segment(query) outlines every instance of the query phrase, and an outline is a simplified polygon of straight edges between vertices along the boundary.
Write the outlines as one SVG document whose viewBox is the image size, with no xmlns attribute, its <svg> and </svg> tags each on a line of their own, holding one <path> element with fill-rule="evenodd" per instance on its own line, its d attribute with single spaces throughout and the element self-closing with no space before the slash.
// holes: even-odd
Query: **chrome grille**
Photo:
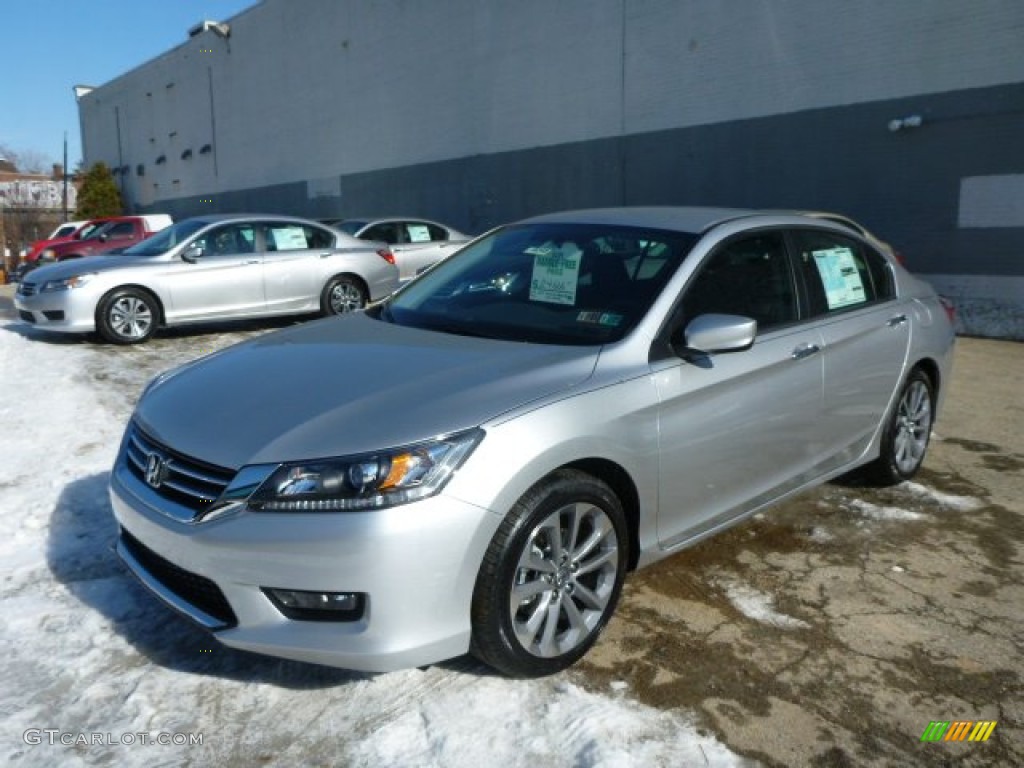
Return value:
<svg viewBox="0 0 1024 768">
<path fill-rule="evenodd" d="M 206 463 L 171 450 L 152 439 L 132 423 L 124 452 L 124 461 L 129 470 L 143 482 L 147 483 L 155 492 L 198 513 L 204 510 L 221 495 L 236 473 L 232 470 Z M 159 467 L 155 477 L 146 478 L 152 461 L 159 462 Z"/>
</svg>

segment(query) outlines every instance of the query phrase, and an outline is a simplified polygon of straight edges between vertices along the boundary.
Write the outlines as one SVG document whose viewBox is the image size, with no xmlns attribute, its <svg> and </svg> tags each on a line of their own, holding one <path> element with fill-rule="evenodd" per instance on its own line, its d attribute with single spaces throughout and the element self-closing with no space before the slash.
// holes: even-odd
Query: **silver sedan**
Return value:
<svg viewBox="0 0 1024 768">
<path fill-rule="evenodd" d="M 318 312 L 325 315 L 351 312 L 390 294 L 399 283 L 394 256 L 384 243 L 367 243 L 308 220 L 282 216 L 220 215 L 189 218 L 118 254 L 72 260 L 38 268 L 21 282 L 14 300 L 21 320 L 47 330 L 71 333 L 99 332 L 107 341 L 122 344 L 145 342 L 159 326 Z"/>
<path fill-rule="evenodd" d="M 393 217 L 371 219 L 367 218 L 349 219 L 333 222 L 332 226 L 361 239 L 386 242 L 393 252 L 400 270 L 400 277 L 403 282 L 413 278 L 430 266 L 454 253 L 458 248 L 470 241 L 470 237 L 447 225 L 425 219 Z"/>
<path fill-rule="evenodd" d="M 236 648 L 361 670 L 386 670 L 426 664 L 470 652 L 507 674 L 530 677 L 559 671 L 583 656 L 611 617 L 627 572 L 664 558 L 812 485 L 857 469 L 874 483 L 897 484 L 919 470 L 949 378 L 954 337 L 949 317 L 930 287 L 847 227 L 810 217 L 724 209 L 641 208 L 585 211 L 538 217 L 492 231 L 367 312 L 266 335 L 157 378 L 138 402 L 110 478 L 112 506 L 121 529 L 118 551 L 133 572 L 159 597 Z"/>
</svg>

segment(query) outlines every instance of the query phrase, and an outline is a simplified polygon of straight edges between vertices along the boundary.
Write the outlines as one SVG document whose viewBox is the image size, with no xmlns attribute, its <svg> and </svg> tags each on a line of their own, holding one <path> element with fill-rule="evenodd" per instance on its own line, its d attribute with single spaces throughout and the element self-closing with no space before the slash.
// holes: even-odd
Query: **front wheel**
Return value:
<svg viewBox="0 0 1024 768">
<path fill-rule="evenodd" d="M 934 416 L 934 389 L 930 379 L 921 369 L 915 369 L 910 375 L 901 390 L 897 404 L 890 416 L 882 436 L 879 458 L 865 467 L 865 476 L 875 484 L 883 486 L 893 485 L 913 477 L 922 465 L 929 442 Z"/>
<path fill-rule="evenodd" d="M 331 279 L 324 289 L 321 299 L 321 312 L 324 316 L 343 314 L 356 311 L 366 306 L 367 300 L 367 292 L 360 282 L 352 276 L 342 275 Z"/>
<path fill-rule="evenodd" d="M 131 288 L 113 291 L 101 301 L 97 311 L 97 328 L 104 339 L 114 344 L 131 344 L 143 342 L 149 339 L 157 328 L 158 310 L 155 299 L 146 292 Z"/>
<path fill-rule="evenodd" d="M 535 677 L 559 672 L 579 660 L 594 643 L 617 605 L 626 570 L 628 539 L 624 513 L 619 499 L 605 483 L 577 470 L 559 470 L 526 493 L 514 506 L 495 535 L 485 555 L 473 592 L 471 652 L 484 662 L 512 677 Z"/>
</svg>

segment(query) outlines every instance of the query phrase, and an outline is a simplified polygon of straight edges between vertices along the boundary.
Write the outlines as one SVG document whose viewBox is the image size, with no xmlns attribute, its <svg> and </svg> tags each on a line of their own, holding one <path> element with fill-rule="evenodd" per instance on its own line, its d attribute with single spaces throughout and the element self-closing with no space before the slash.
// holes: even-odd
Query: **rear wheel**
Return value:
<svg viewBox="0 0 1024 768">
<path fill-rule="evenodd" d="M 114 291 L 102 300 L 97 311 L 97 328 L 104 339 L 115 344 L 131 344 L 143 342 L 149 339 L 155 331 L 158 319 L 158 310 L 156 300 L 146 292 L 131 287 Z"/>
<path fill-rule="evenodd" d="M 321 311 L 323 315 L 337 315 L 356 311 L 366 306 L 367 300 L 367 293 L 361 282 L 352 276 L 342 275 L 331 279 L 325 287 L 321 299 Z"/>
<path fill-rule="evenodd" d="M 615 609 L 622 587 L 628 556 L 625 517 L 620 501 L 605 483 L 577 470 L 559 470 L 526 493 L 513 507 L 488 548 L 475 584 L 472 609 L 472 652 L 483 661 L 512 677 L 533 677 L 556 673 L 576 662 L 592 646 Z"/>
<path fill-rule="evenodd" d="M 864 476 L 875 484 L 884 486 L 897 484 L 914 476 L 923 462 L 930 438 L 934 415 L 934 389 L 930 379 L 921 369 L 915 369 L 904 384 L 895 407 L 888 420 L 882 437 L 879 457 L 865 467 Z"/>
</svg>

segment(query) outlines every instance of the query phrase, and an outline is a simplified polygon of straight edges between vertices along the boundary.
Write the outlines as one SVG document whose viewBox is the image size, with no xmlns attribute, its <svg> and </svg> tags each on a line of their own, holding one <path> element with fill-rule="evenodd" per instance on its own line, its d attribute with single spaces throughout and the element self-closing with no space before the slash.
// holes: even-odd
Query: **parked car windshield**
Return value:
<svg viewBox="0 0 1024 768">
<path fill-rule="evenodd" d="M 122 254 L 133 256 L 149 256 L 162 254 L 186 240 L 201 229 L 209 224 L 209 222 L 200 220 L 186 220 L 174 224 L 162 230 L 153 236 L 134 245 L 124 250 Z"/>
<path fill-rule="evenodd" d="M 552 344 L 587 345 L 619 341 L 636 326 L 699 237 L 693 234 L 603 225 L 528 223 L 496 230 L 408 285 L 382 307 L 378 317 L 397 324 L 464 335 Z"/>
</svg>

